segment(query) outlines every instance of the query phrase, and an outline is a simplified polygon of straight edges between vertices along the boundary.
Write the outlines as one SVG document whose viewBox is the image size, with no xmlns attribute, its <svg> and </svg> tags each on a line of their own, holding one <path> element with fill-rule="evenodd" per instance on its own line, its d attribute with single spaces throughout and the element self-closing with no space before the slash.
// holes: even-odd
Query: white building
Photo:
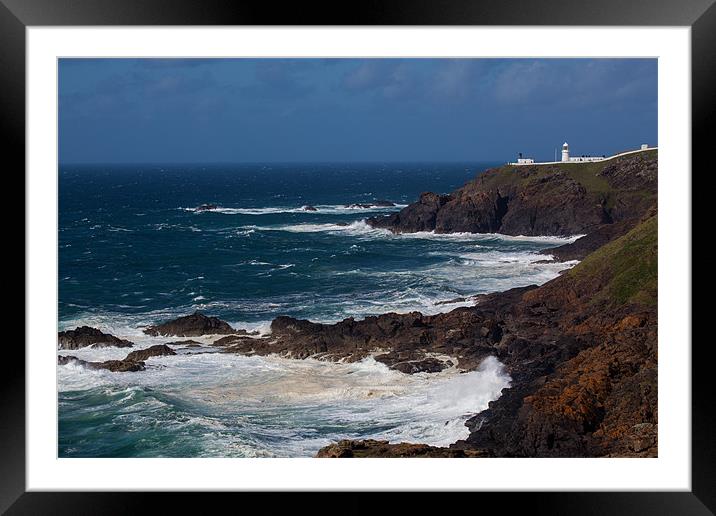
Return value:
<svg viewBox="0 0 716 516">
<path fill-rule="evenodd" d="M 520 152 L 518 156 L 518 160 L 515 164 L 523 165 L 532 164 L 536 161 L 532 158 L 524 158 L 522 153 Z"/>
<path fill-rule="evenodd" d="M 588 156 L 584 155 L 575 157 L 570 155 L 569 146 L 567 142 L 565 142 L 562 147 L 562 152 L 561 161 L 547 162 L 537 162 L 532 158 L 523 158 L 522 153 L 519 153 L 519 157 L 517 161 L 508 163 L 510 165 L 538 165 L 549 164 L 568 163 L 591 162 L 596 162 L 608 160 L 621 156 L 649 150 L 657 150 L 659 147 L 651 147 L 647 144 L 641 144 L 640 149 L 619 153 L 609 157 L 605 156 Z M 555 150 L 555 160 L 556 158 L 556 148 Z"/>
<path fill-rule="evenodd" d="M 567 142 L 565 142 L 562 147 L 562 162 L 592 162 L 601 161 L 607 158 L 604 156 L 591 156 L 571 157 L 569 151 L 569 146 Z"/>
</svg>

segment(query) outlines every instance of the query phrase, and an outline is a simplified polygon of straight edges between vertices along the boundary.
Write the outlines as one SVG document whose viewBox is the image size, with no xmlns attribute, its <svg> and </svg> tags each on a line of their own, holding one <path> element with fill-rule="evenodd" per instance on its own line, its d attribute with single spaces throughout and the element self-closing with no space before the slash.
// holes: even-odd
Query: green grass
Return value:
<svg viewBox="0 0 716 516">
<path fill-rule="evenodd" d="M 657 216 L 653 216 L 632 229 L 629 233 L 595 251 L 567 273 L 579 283 L 605 283 L 599 294 L 592 301 L 594 302 L 607 300 L 609 304 L 618 305 L 629 303 L 641 304 L 653 306 L 657 304 L 658 280 L 658 231 Z"/>
<path fill-rule="evenodd" d="M 501 188 L 520 185 L 527 185 L 544 177 L 559 172 L 564 173 L 582 185 L 588 193 L 599 199 L 604 199 L 608 206 L 614 192 L 613 188 L 605 178 L 598 175 L 604 168 L 624 158 L 618 158 L 605 162 L 567 163 L 559 163 L 551 165 L 520 166 L 508 165 L 499 168 L 497 172 L 483 177 L 484 185 L 488 188 Z M 657 158 L 657 150 L 644 151 L 643 155 L 650 158 Z M 526 176 L 525 173 L 529 170 L 535 170 Z"/>
</svg>

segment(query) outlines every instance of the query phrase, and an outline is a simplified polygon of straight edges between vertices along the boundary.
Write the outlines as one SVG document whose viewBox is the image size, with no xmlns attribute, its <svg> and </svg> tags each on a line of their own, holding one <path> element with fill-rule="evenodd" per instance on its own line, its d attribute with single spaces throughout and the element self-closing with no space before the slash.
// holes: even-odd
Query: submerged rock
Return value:
<svg viewBox="0 0 716 516">
<path fill-rule="evenodd" d="M 166 345 L 169 346 L 177 346 L 198 347 L 203 345 L 199 342 L 194 340 L 188 339 L 190 340 L 177 341 L 167 342 Z"/>
<path fill-rule="evenodd" d="M 65 365 L 72 364 L 79 365 L 88 369 L 95 370 L 105 369 L 114 372 L 133 372 L 145 370 L 146 365 L 144 361 L 148 358 L 155 356 L 176 355 L 176 352 L 164 344 L 152 346 L 148 348 L 131 352 L 123 360 L 109 360 L 100 362 L 88 361 L 80 359 L 74 356 L 70 356 L 58 355 L 58 365 Z"/>
<path fill-rule="evenodd" d="M 201 204 L 195 208 L 195 211 L 199 212 L 204 211 L 210 211 L 215 210 L 219 208 L 219 206 L 215 204 Z"/>
<path fill-rule="evenodd" d="M 82 326 L 72 330 L 58 332 L 58 343 L 59 349 L 78 349 L 90 346 L 94 348 L 111 347 L 132 347 L 133 343 L 127 340 L 121 339 L 110 334 L 104 333 L 98 329 L 87 326 Z"/>
<path fill-rule="evenodd" d="M 143 333 L 153 336 L 166 336 L 189 337 L 217 334 L 233 334 L 238 333 L 229 324 L 215 317 L 208 317 L 198 311 L 191 315 L 182 317 L 157 325 L 146 328 Z"/>
<path fill-rule="evenodd" d="M 114 372 L 130 372 L 143 371 L 145 368 L 145 363 L 141 361 L 127 360 L 129 359 L 119 360 L 111 360 L 100 362 L 92 362 L 83 360 L 73 356 L 58 356 L 58 365 L 63 365 L 74 364 L 82 366 L 88 369 L 95 369 L 93 370 L 105 369 Z"/>
<path fill-rule="evenodd" d="M 358 203 L 348 204 L 344 205 L 345 208 L 358 209 L 367 209 L 381 207 L 392 207 L 396 205 L 393 202 L 384 200 L 379 200 L 374 202 L 362 203 Z"/>
<path fill-rule="evenodd" d="M 315 212 L 319 210 L 313 206 L 309 205 L 306 205 L 301 207 L 301 209 L 305 211 Z"/>
</svg>

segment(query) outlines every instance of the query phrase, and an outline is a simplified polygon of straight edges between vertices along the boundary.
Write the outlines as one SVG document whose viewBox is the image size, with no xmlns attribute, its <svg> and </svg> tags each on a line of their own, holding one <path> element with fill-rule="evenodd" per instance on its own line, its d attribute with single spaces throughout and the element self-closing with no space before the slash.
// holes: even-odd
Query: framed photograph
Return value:
<svg viewBox="0 0 716 516">
<path fill-rule="evenodd" d="M 156 493 L 128 496 L 124 491 L 353 491 L 356 511 L 368 491 L 468 491 L 499 505 L 512 498 L 543 514 L 597 513 L 712 514 L 716 505 L 707 351 L 692 342 L 691 271 L 692 168 L 705 166 L 712 97 L 716 10 L 710 1 L 601 3 L 597 13 L 584 4 L 502 2 L 499 6 L 457 1 L 438 6 L 396 2 L 366 6 L 350 17 L 305 6 L 278 12 L 253 4 L 132 2 L 1 1 L 2 119 L 9 130 L 5 150 L 25 174 L 25 349 L 7 347 L 15 370 L 3 376 L 2 477 L 0 508 L 9 514 L 139 512 Z"/>
</svg>

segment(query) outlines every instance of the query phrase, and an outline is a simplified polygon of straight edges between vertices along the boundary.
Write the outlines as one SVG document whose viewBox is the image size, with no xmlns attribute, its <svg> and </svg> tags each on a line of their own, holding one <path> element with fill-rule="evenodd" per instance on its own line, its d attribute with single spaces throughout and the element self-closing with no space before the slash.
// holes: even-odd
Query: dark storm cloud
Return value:
<svg viewBox="0 0 716 516">
<path fill-rule="evenodd" d="M 61 59 L 59 63 L 60 159 L 67 162 L 160 161 L 241 161 L 468 160 L 511 159 L 517 150 L 541 158 L 551 158 L 554 146 L 567 139 L 577 152 L 608 153 L 644 143 L 657 144 L 657 61 L 640 59 L 197 59 Z"/>
</svg>

